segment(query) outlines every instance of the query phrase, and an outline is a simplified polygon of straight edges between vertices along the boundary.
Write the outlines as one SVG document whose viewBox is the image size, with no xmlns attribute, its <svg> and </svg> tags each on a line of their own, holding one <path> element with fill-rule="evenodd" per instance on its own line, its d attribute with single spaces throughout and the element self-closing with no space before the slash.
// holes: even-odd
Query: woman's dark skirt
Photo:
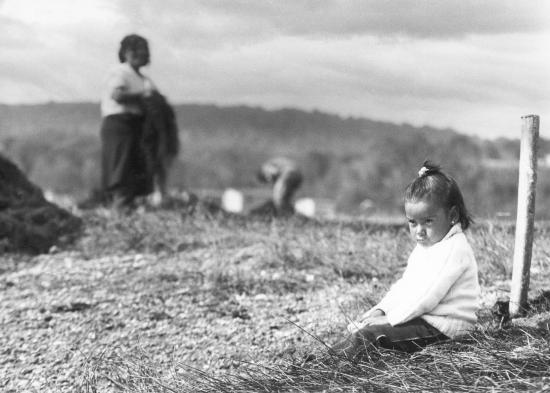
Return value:
<svg viewBox="0 0 550 393">
<path fill-rule="evenodd" d="M 115 200 L 123 204 L 130 204 L 135 197 L 149 194 L 154 191 L 152 175 L 147 170 L 144 151 L 142 146 L 143 124 L 143 117 L 129 114 L 117 114 L 104 117 L 101 128 L 102 154 L 102 186 L 103 192 L 108 200 Z"/>
</svg>

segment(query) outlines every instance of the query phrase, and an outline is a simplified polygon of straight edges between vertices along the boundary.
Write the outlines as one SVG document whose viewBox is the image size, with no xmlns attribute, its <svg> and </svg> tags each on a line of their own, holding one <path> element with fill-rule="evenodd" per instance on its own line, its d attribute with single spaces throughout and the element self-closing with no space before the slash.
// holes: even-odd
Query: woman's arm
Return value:
<svg viewBox="0 0 550 393">
<path fill-rule="evenodd" d="M 131 93 L 127 91 L 127 88 L 123 87 L 117 87 L 112 91 L 111 97 L 116 101 L 120 103 L 127 104 L 140 104 L 143 98 L 149 96 L 150 92 L 146 90 L 146 91 L 138 93 Z"/>
</svg>

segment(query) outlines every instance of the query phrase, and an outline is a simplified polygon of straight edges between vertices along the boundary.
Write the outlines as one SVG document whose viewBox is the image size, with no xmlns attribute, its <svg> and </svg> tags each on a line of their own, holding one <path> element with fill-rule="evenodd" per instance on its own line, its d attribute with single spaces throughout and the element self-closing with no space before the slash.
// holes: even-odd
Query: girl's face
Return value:
<svg viewBox="0 0 550 393">
<path fill-rule="evenodd" d="M 449 210 L 440 206 L 429 199 L 424 198 L 417 200 L 405 202 L 405 212 L 408 222 L 410 233 L 413 239 L 420 245 L 424 247 L 428 247 L 433 245 L 443 239 L 457 219 L 456 209 L 454 207 Z"/>
</svg>

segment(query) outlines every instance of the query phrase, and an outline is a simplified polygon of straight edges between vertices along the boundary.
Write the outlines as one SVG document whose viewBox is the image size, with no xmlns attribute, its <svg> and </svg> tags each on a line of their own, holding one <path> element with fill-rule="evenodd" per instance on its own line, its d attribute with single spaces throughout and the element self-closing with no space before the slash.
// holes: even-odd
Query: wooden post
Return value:
<svg viewBox="0 0 550 393">
<path fill-rule="evenodd" d="M 510 302 L 510 313 L 511 317 L 521 316 L 526 310 L 530 276 L 530 268 L 532 252 L 535 206 L 535 197 L 537 173 L 537 144 L 539 132 L 539 116 L 535 115 L 522 116 L 522 130 L 520 152 L 518 194 L 516 227 Z"/>
</svg>

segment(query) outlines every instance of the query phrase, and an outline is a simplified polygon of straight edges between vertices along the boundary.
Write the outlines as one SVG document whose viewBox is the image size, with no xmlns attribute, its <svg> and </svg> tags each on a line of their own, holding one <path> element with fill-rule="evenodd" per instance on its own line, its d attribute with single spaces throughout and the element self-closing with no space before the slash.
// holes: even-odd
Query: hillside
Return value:
<svg viewBox="0 0 550 393">
<path fill-rule="evenodd" d="M 450 138 L 461 137 L 480 147 L 482 155 L 495 159 L 512 159 L 519 151 L 516 145 L 517 141 L 503 138 L 490 141 L 465 136 L 450 129 L 440 129 L 428 126 L 418 127 L 357 117 L 345 117 L 318 111 L 309 112 L 291 108 L 275 110 L 267 110 L 260 107 L 238 106 L 220 106 L 209 104 L 174 104 L 179 126 L 184 132 L 214 134 L 227 134 L 254 133 L 258 136 L 279 139 L 283 142 L 285 138 L 303 138 L 307 135 L 314 135 L 315 139 L 326 143 L 326 138 L 351 146 L 359 139 L 370 138 L 379 139 L 394 138 L 398 140 L 411 135 L 429 137 L 432 143 L 441 143 Z M 85 136 L 97 136 L 100 123 L 99 104 L 90 102 L 76 103 L 60 103 L 50 102 L 42 104 L 22 105 L 10 105 L 0 104 L 0 128 L 3 137 L 15 137 L 19 138 L 44 137 L 44 133 Z M 548 141 L 542 141 L 541 147 L 546 153 Z"/>
<path fill-rule="evenodd" d="M 453 133 L 452 130 L 441 130 L 429 127 L 417 128 L 411 126 L 351 117 L 346 118 L 318 111 L 309 112 L 290 108 L 275 110 L 266 110 L 260 107 L 238 106 L 221 106 L 206 104 L 176 104 L 175 108 L 180 126 L 185 129 L 218 130 L 245 130 L 250 129 L 269 132 L 276 132 L 280 135 L 297 132 L 308 132 L 358 134 L 366 131 L 376 134 L 420 131 L 426 133 L 438 132 L 443 135 Z M 95 133 L 100 122 L 99 105 L 91 102 L 77 103 L 60 103 L 51 102 L 43 104 L 13 105 L 0 104 L 0 127 L 5 135 L 33 135 L 46 130 L 84 134 Z"/>
<path fill-rule="evenodd" d="M 400 211 L 401 192 L 426 158 L 442 164 L 459 180 L 478 214 L 493 214 L 496 208 L 512 213 L 515 205 L 519 141 L 506 139 L 485 140 L 458 133 L 452 130 L 376 121 L 364 118 L 345 117 L 316 111 L 309 112 L 295 109 L 266 110 L 258 107 L 236 106 L 223 107 L 204 104 L 181 104 L 174 105 L 184 147 L 173 173 L 172 186 L 179 188 L 202 189 L 245 188 L 258 187 L 254 175 L 257 167 L 271 155 L 282 154 L 292 157 L 300 163 L 305 173 L 306 180 L 300 195 L 334 199 L 342 210 L 353 210 L 367 197 L 381 210 Z M 0 105 L 0 125 L 3 152 L 14 160 L 42 187 L 81 196 L 97 185 L 98 171 L 100 114 L 98 103 L 48 103 L 35 105 Z M 548 153 L 548 141 L 541 140 L 540 155 Z M 550 194 L 550 186 L 541 185 L 542 195 Z"/>
</svg>

